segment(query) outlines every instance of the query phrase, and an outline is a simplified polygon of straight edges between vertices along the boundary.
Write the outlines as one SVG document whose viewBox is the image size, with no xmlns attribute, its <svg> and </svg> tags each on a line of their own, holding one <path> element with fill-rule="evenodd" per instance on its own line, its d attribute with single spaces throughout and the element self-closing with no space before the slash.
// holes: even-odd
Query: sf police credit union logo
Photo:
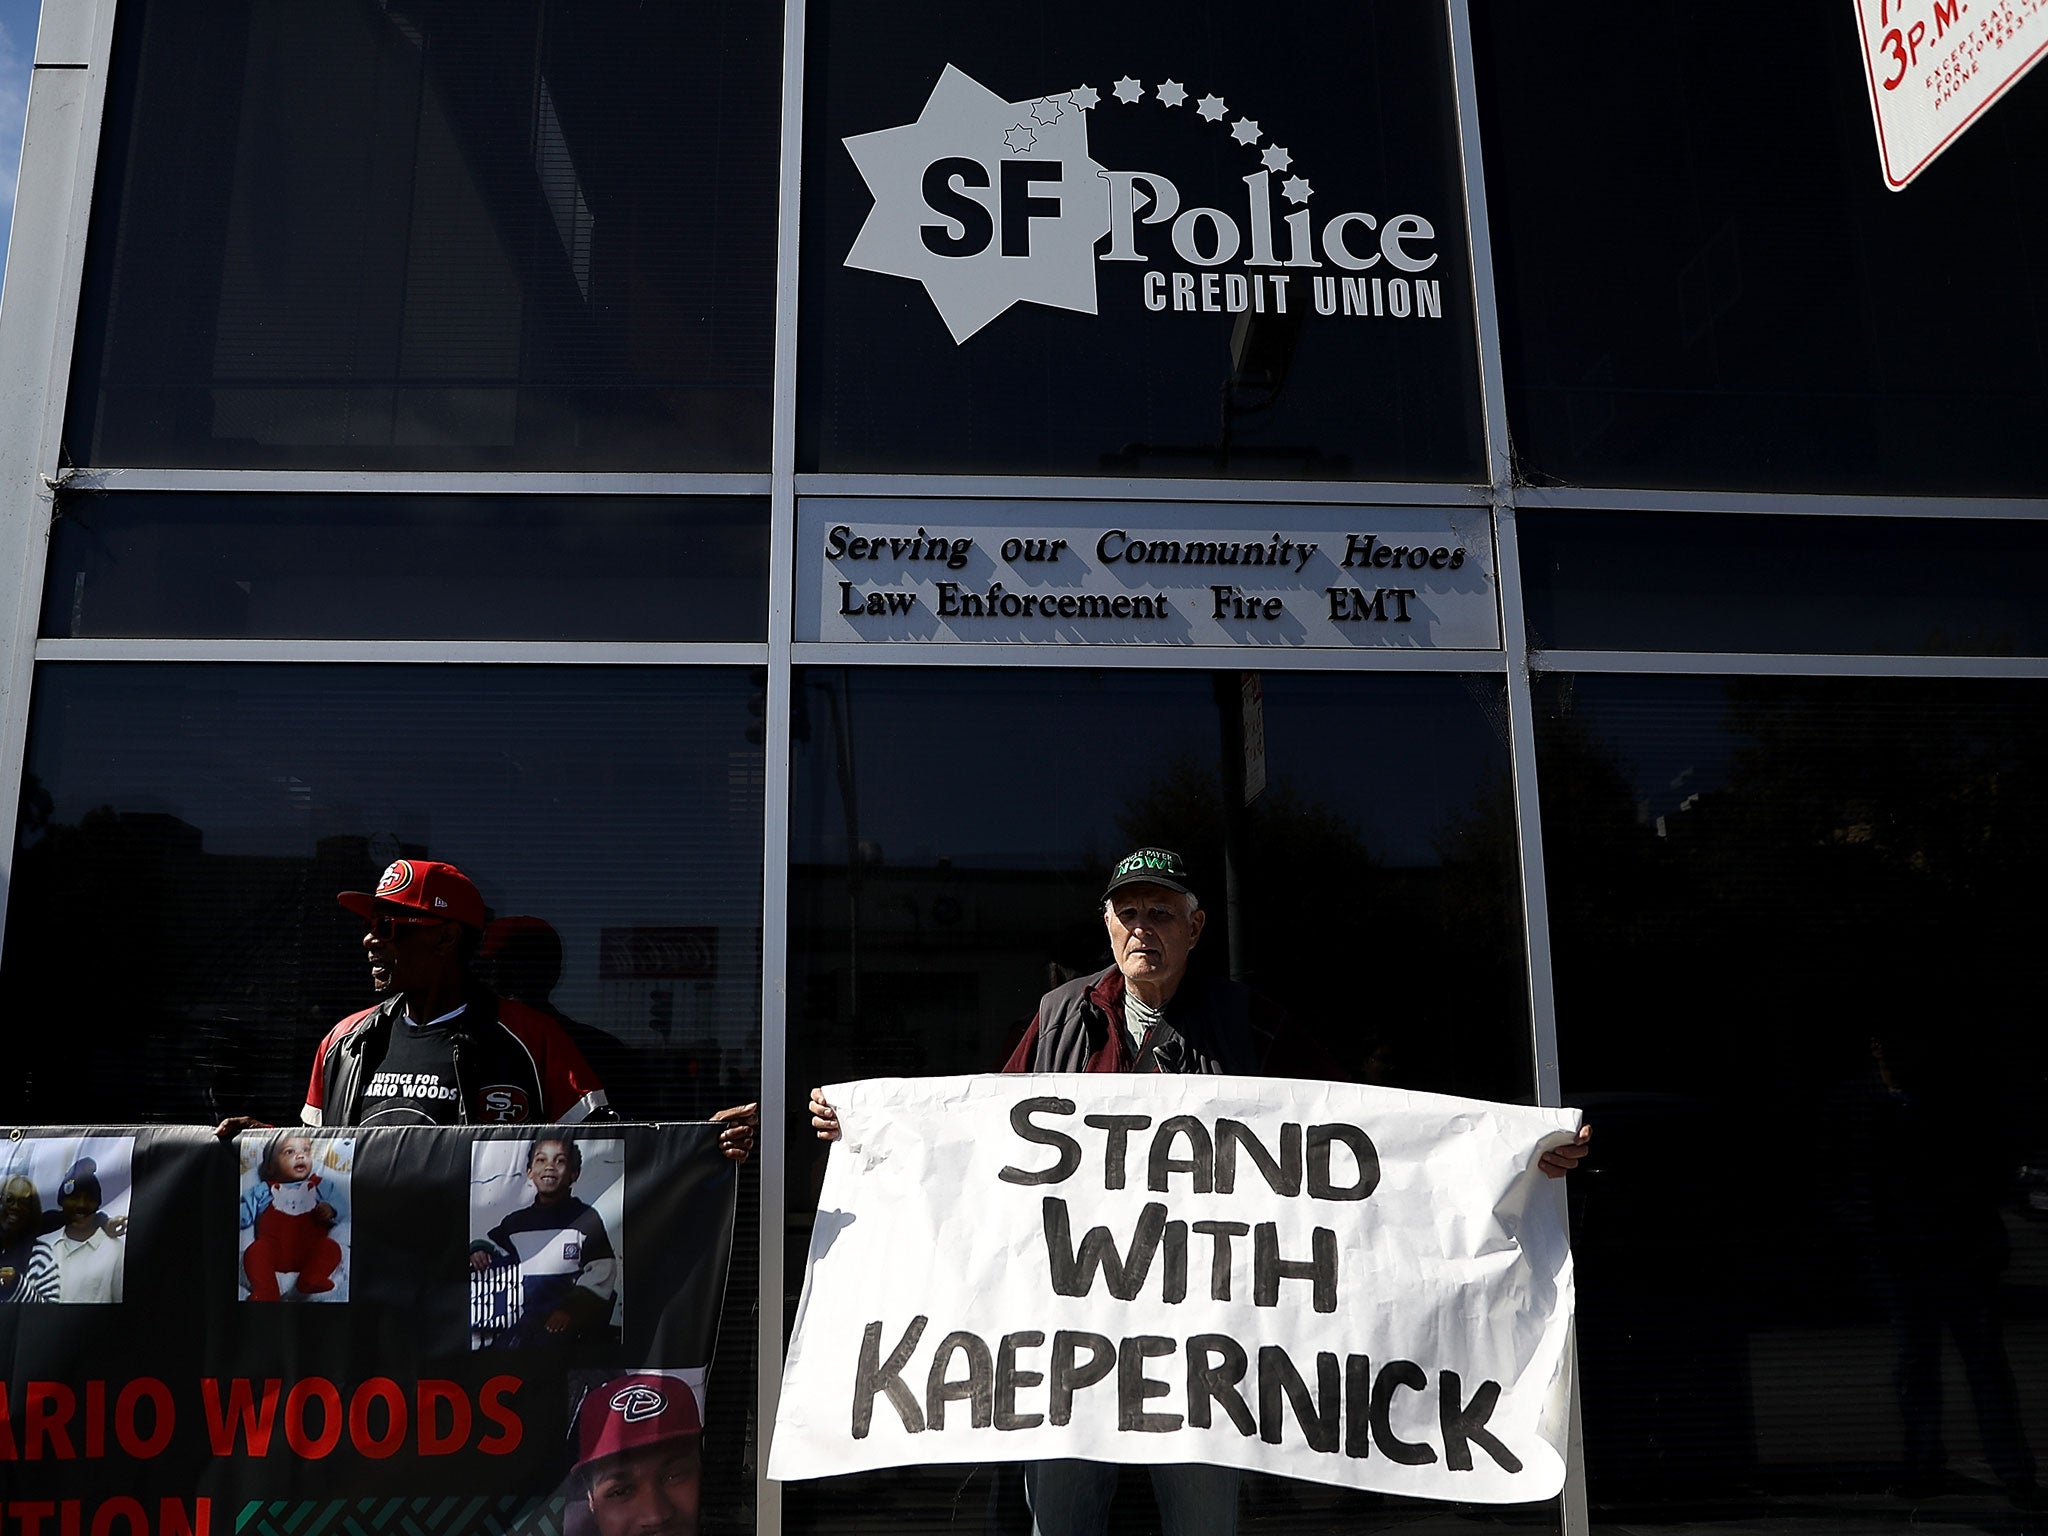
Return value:
<svg viewBox="0 0 2048 1536">
<path fill-rule="evenodd" d="M 1177 80 L 1116 79 L 1107 95 L 1090 86 L 1009 102 L 948 63 L 916 121 L 843 140 L 875 200 L 845 265 L 920 282 L 957 343 L 963 343 L 1019 301 L 1096 315 L 1098 263 L 1145 264 L 1139 291 L 1147 310 L 1282 314 L 1298 309 L 1332 315 L 1440 321 L 1443 298 L 1437 234 L 1433 221 L 1416 212 L 1314 211 L 1314 184 L 1267 127 L 1214 94 L 1199 95 Z M 1181 188 L 1159 171 L 1105 167 L 1090 155 L 1089 122 L 1097 112 L 1135 108 L 1182 114 L 1189 133 L 1223 135 L 1243 152 L 1245 168 L 1225 207 L 1185 205 Z"/>
</svg>

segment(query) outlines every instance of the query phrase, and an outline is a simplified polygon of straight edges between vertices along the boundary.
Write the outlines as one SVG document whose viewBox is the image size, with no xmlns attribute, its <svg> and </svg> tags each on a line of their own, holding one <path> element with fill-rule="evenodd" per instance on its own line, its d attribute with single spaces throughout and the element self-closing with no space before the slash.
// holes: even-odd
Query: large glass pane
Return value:
<svg viewBox="0 0 2048 1536">
<path fill-rule="evenodd" d="M 588 1053 L 620 1110 L 632 1119 L 693 1118 L 758 1094 L 763 761 L 755 730 L 760 674 L 738 670 L 64 664 L 39 668 L 0 987 L 13 1025 L 0 1090 L 0 1122 L 207 1121 L 245 1111 L 279 1123 L 296 1119 L 315 1045 L 334 1020 L 373 1002 L 357 922 L 334 902 L 400 855 L 450 860 L 475 877 L 497 923 L 485 938 L 487 974 L 499 991 L 556 1014 Z M 708 1530 L 751 1531 L 753 1472 L 743 1463 L 753 1408 L 755 1320 L 749 1306 L 731 1305 L 710 1379 L 704 1501 Z M 731 1295 L 745 1298 L 755 1285 L 758 1184 L 743 1177 Z"/>
<path fill-rule="evenodd" d="M 758 951 L 762 767 L 756 715 L 759 675 L 737 670 L 227 665 L 61 664 L 39 668 L 1 984 L 20 1018 L 64 1008 L 68 988 L 92 976 L 93 1029 L 18 1032 L 4 1086 L 9 1119 L 78 1117 L 77 1085 L 92 1082 L 92 1113 L 112 1119 L 196 1120 L 245 1111 L 295 1117 L 315 1042 L 334 1020 L 371 1002 L 359 923 L 333 901 L 401 856 L 453 861 L 475 877 L 494 918 L 532 918 L 509 937 L 552 931 L 553 977 L 515 942 L 507 991 L 575 1018 L 599 1054 L 616 1059 L 621 1108 L 636 1119 L 678 1115 L 748 1098 L 758 1067 Z"/>
<path fill-rule="evenodd" d="M 2021 1530 L 2048 1414 L 2048 1052 L 2039 1017 L 2038 886 L 2048 846 L 2048 683 L 1610 677 L 1547 678 L 1539 689 L 1540 776 L 1565 1097 L 1595 1124 L 1592 1167 L 1572 1179 L 1588 1482 L 1604 1528 L 1618 1533 L 1681 1517 L 1689 1528 Z"/>
<path fill-rule="evenodd" d="M 796 683 L 790 918 L 790 1095 L 799 1104 L 812 1084 L 865 1076 L 978 1072 L 999 1067 L 1049 985 L 1110 963 L 1098 902 L 1110 865 L 1135 844 L 1174 846 L 1195 862 L 1210 917 L 1194 962 L 1240 978 L 1281 1004 L 1328 1058 L 1326 1069 L 1351 1080 L 1527 1101 L 1531 1072 L 1521 912 L 1499 678 L 1271 673 L 1262 676 L 1267 790 L 1243 808 L 1239 673 L 807 669 Z M 1004 1530 L 1023 1509 L 1015 1467 L 934 1469 L 788 1486 L 784 1518 L 789 1531 L 923 1529 L 987 1518 Z M 1244 1507 L 1246 1530 L 1379 1530 L 1414 1521 L 1423 1507 L 1296 1482 L 1252 1478 Z M 790 1267 L 793 1306 L 824 1158 L 805 1121 L 792 1128 Z M 1116 1532 L 1151 1528 L 1152 1502 L 1140 1472 L 1115 1502 Z"/>
<path fill-rule="evenodd" d="M 1483 480 L 1472 289 L 1444 10 L 1393 0 L 1295 6 L 1271 25 L 1215 0 L 1111 6 L 1068 0 L 1023 9 L 921 0 L 822 0 L 809 6 L 799 463 L 821 471 L 1013 471 L 1161 476 L 1454 481 Z"/>
<path fill-rule="evenodd" d="M 73 464 L 764 470 L 768 467 L 781 5 L 765 0 L 674 6 L 623 0 L 336 0 L 284 6 L 249 0 L 123 0 L 82 298 L 67 446 Z"/>
<path fill-rule="evenodd" d="M 1561 14 L 1541 6 L 1497 2 L 1473 6 L 1510 422 L 1523 473 L 1538 483 L 2042 495 L 2048 478 L 2036 446 L 2048 401 L 2048 310 L 2039 302 L 2048 268 L 2048 95 L 2037 73 L 1986 110 L 1917 181 L 1898 193 L 1885 186 L 1858 33 L 1857 7 L 1821 3 L 1707 17 L 1690 8 L 1596 0 Z M 2006 3 L 1905 9 L 1884 7 L 1894 24 L 1949 36 L 1916 52 L 1923 72 L 1960 47 L 1970 69 L 2009 70 L 2015 53 L 2038 48 L 2038 9 Z M 2033 14 L 2016 40 L 2010 24 L 2022 10 Z"/>
<path fill-rule="evenodd" d="M 2013 656 L 2048 653 L 2048 596 L 2039 573 L 2048 566 L 2048 521 L 1545 511 L 1521 514 L 1518 523 L 1529 640 L 1537 648 L 1853 654 Z"/>
<path fill-rule="evenodd" d="M 768 504 L 765 498 L 89 493 L 62 497 L 53 523 L 41 631 L 50 636 L 707 641 L 764 640 L 766 633 Z"/>
</svg>

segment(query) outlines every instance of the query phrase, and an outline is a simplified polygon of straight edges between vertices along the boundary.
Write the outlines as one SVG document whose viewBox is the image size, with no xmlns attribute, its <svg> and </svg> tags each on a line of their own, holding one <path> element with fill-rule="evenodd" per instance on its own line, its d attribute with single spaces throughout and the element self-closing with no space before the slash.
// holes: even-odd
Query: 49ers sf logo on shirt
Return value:
<svg viewBox="0 0 2048 1536">
<path fill-rule="evenodd" d="M 499 1123 L 520 1123 L 529 1119 L 531 1107 L 528 1095 L 516 1085 L 489 1085 L 480 1092 L 479 1098 L 483 1119 Z"/>
</svg>

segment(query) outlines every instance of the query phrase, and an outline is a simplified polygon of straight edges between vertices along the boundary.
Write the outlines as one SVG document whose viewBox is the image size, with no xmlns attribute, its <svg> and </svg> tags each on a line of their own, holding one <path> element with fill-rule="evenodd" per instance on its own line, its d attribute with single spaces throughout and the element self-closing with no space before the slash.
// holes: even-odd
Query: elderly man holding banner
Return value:
<svg viewBox="0 0 2048 1536">
<path fill-rule="evenodd" d="M 1118 863 L 1104 892 L 1102 913 L 1115 964 L 1055 988 L 1042 998 L 1032 1023 L 1003 1069 L 1008 1073 L 1197 1074 L 1325 1079 L 1335 1075 L 1316 1048 L 1290 1030 L 1284 1011 L 1234 981 L 1188 975 L 1189 960 L 1207 922 L 1184 859 L 1168 849 L 1140 848 Z M 1097 1536 L 1104 1530 L 1118 1474 L 1112 1463 L 1078 1459 L 1028 1461 L 1023 1472 L 1037 1536 Z M 1237 1527 L 1238 1467 L 1182 1461 L 1150 1468 L 1165 1536 L 1229 1536 Z M 1566 1174 L 1584 1155 L 1590 1128 L 1581 1127 L 1575 1138 L 1542 1151 L 1538 1166 L 1551 1178 Z M 840 1139 L 839 1116 L 822 1089 L 812 1089 L 812 1123 L 821 1140 Z M 1069 1138 L 1039 1126 L 1013 1109 L 1011 1125 L 1031 1141 L 1071 1143 Z M 1155 1226 L 1168 1247 L 1186 1240 L 1184 1223 L 1165 1222 L 1163 1205 Z M 1143 1117 L 1089 1116 L 1087 1125 L 1111 1124 L 1110 1148 L 1122 1145 L 1114 1123 Z M 1135 1267 L 1146 1240 L 1142 1222 L 1125 1261 Z M 1000 1178 L 1020 1183 L 1050 1176 L 1005 1169 Z M 1152 1189 L 1162 1188 L 1155 1141 Z M 1219 1276 L 1229 1240 L 1218 1237 Z M 1196 1233 L 1233 1224 L 1193 1223 Z M 1059 1243 L 1048 1217 L 1047 1245 Z M 1392 1395 L 1383 1385 L 1374 1400 Z"/>
</svg>

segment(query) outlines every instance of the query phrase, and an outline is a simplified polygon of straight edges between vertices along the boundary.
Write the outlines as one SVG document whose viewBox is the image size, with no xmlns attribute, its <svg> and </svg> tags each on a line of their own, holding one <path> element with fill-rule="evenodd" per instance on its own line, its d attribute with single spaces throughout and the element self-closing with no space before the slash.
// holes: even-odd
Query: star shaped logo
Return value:
<svg viewBox="0 0 2048 1536">
<path fill-rule="evenodd" d="M 1236 142 L 1249 146 L 1255 144 L 1261 136 L 1260 125 L 1254 120 L 1240 118 L 1232 125 L 1232 137 Z"/>
<path fill-rule="evenodd" d="M 1272 145 L 1262 152 L 1262 161 L 1267 169 L 1276 173 L 1285 171 L 1292 162 L 1290 153 L 1283 147 Z"/>
<path fill-rule="evenodd" d="M 1313 189 L 1306 179 L 1296 176 L 1288 179 L 1283 185 L 1283 194 L 1288 200 L 1298 204 L 1306 203 L 1313 194 Z"/>
<path fill-rule="evenodd" d="M 1180 83 L 1172 80 L 1165 80 L 1158 86 L 1156 94 L 1159 101 L 1168 108 L 1178 107 L 1186 102 L 1188 92 Z"/>
<path fill-rule="evenodd" d="M 1088 151 L 1086 113 L 1100 95 L 1084 85 L 1067 98 L 1080 112 L 1046 114 L 1047 100 L 1007 102 L 949 63 L 914 123 L 848 137 L 843 142 L 875 200 L 844 264 L 850 267 L 920 282 L 957 344 L 965 341 L 1017 303 L 1028 302 L 1085 313 L 1097 314 L 1095 244 L 1109 229 L 1108 183 Z"/>
<path fill-rule="evenodd" d="M 1228 109 L 1222 98 L 1211 95 L 1201 99 L 1198 105 L 1198 113 L 1205 121 L 1220 122 Z"/>
<path fill-rule="evenodd" d="M 1136 104 L 1144 94 L 1142 83 L 1128 76 L 1116 81 L 1114 88 L 1114 94 L 1118 100 L 1127 104 Z"/>
</svg>

